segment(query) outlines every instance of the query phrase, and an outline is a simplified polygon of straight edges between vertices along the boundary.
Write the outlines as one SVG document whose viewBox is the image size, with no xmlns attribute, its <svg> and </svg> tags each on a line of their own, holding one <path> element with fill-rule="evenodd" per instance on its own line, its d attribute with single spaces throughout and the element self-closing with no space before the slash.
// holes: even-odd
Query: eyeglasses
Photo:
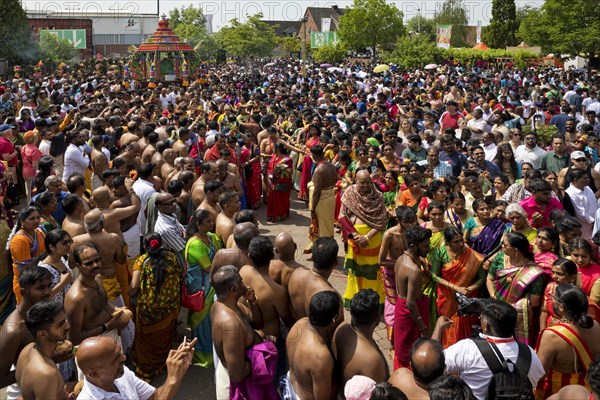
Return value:
<svg viewBox="0 0 600 400">
<path fill-rule="evenodd" d="M 581 158 L 577 159 L 574 159 L 574 161 L 581 162 L 587 162 L 587 158 Z"/>
</svg>

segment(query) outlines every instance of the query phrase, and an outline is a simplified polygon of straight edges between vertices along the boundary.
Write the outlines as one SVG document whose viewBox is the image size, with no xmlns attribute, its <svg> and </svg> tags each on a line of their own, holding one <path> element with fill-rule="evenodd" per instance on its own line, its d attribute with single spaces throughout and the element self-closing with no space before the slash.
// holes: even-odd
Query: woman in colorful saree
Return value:
<svg viewBox="0 0 600 400">
<path fill-rule="evenodd" d="M 398 199 L 398 206 L 408 206 L 413 208 L 417 212 L 419 203 L 424 196 L 424 192 L 421 185 L 421 179 L 416 175 L 412 174 L 408 174 L 404 179 L 404 183 L 408 189 L 402 191 Z"/>
<path fill-rule="evenodd" d="M 313 171 L 313 162 L 310 156 L 310 149 L 314 146 L 320 144 L 320 130 L 318 126 L 313 124 L 308 127 L 308 134 L 309 136 L 305 143 L 305 148 L 306 152 L 303 159 L 302 166 L 302 172 L 300 186 L 300 190 L 297 197 L 301 200 L 308 201 L 308 184 L 311 180 L 312 175 Z"/>
<path fill-rule="evenodd" d="M 213 366 L 211 325 L 210 318 L 210 310 L 214 300 L 214 291 L 210 283 L 210 269 L 212 260 L 219 249 L 223 247 L 221 241 L 217 235 L 211 232 L 214 228 L 214 219 L 209 211 L 203 210 L 197 210 L 194 214 L 190 223 L 187 228 L 188 240 L 185 251 L 187 266 L 187 271 L 184 284 L 187 284 L 189 293 L 195 293 L 203 289 L 205 301 L 204 307 L 200 312 L 189 311 L 188 320 L 192 333 L 198 340 L 195 346 L 195 352 L 193 358 L 194 363 L 203 367 Z"/>
<path fill-rule="evenodd" d="M 445 348 L 463 339 L 470 337 L 471 333 L 471 326 L 477 322 L 476 317 L 457 316 L 457 307 L 456 292 L 469 297 L 479 297 L 479 290 L 485 282 L 485 273 L 482 267 L 484 257 L 466 245 L 461 231 L 455 227 L 449 227 L 443 231 L 445 246 L 441 245 L 431 251 L 429 255 L 433 279 L 437 284 L 437 305 L 438 313 L 451 319 L 454 323 L 446 329 L 442 338 L 442 344 Z"/>
<path fill-rule="evenodd" d="M 558 254 L 560 254 L 560 240 L 558 231 L 554 228 L 546 227 L 542 227 L 538 229 L 534 249 L 534 258 L 537 265 L 544 273 L 548 279 L 545 280 L 550 281 L 551 279 L 553 264 L 558 258 Z"/>
<path fill-rule="evenodd" d="M 492 217 L 490 205 L 483 199 L 478 199 L 473 202 L 473 208 L 475 215 L 467 220 L 464 226 L 464 236 L 465 240 L 472 249 L 485 256 L 498 249 L 501 244 L 502 237 L 506 228 L 505 224 L 497 218 Z"/>
<path fill-rule="evenodd" d="M 42 255 L 45 251 L 44 241 L 45 237 L 44 233 L 40 226 L 41 217 L 38 208 L 34 207 L 27 207 L 19 212 L 17 223 L 8 239 L 7 247 L 11 254 L 13 261 L 13 291 L 16 297 L 17 304 L 20 303 L 21 297 L 18 279 L 21 270 L 28 267 L 35 257 Z"/>
<path fill-rule="evenodd" d="M 260 164 L 260 150 L 256 144 L 254 136 L 249 132 L 248 134 L 243 136 L 244 142 L 240 158 L 246 189 L 246 200 L 248 208 L 252 209 L 256 209 L 260 207 L 260 203 L 262 192 L 261 167 Z"/>
<path fill-rule="evenodd" d="M 560 320 L 556 315 L 554 308 L 554 300 L 556 296 L 555 290 L 558 285 L 565 284 L 572 284 L 580 287 L 580 281 L 578 277 L 578 272 L 577 265 L 571 260 L 560 258 L 555 261 L 551 268 L 551 274 L 553 281 L 546 286 L 540 317 L 540 331 L 541 331 L 560 322 Z"/>
<path fill-rule="evenodd" d="M 437 202 L 443 204 L 444 206 L 447 204 L 448 196 L 448 191 L 446 185 L 440 180 L 433 180 L 427 188 L 426 192 L 427 196 L 424 196 L 421 200 L 418 206 L 417 217 L 422 220 L 425 221 L 429 219 L 427 207 L 431 202 Z"/>
<path fill-rule="evenodd" d="M 588 314 L 588 300 L 582 289 L 570 284 L 561 284 L 556 287 L 555 294 L 555 310 L 560 322 L 543 331 L 536 346 L 536 352 L 546 373 L 544 378 L 539 381 L 537 388 L 537 399 L 545 399 L 557 392 L 564 386 L 574 384 L 584 386 L 590 391 L 589 381 L 586 376 L 591 364 L 600 354 L 600 342 L 598 338 L 600 334 L 600 326 Z"/>
<path fill-rule="evenodd" d="M 268 173 L 269 191 L 267 207 L 267 221 L 272 222 L 277 222 L 285 220 L 289 216 L 290 210 L 290 194 L 292 187 L 292 174 L 293 164 L 291 158 L 287 156 L 287 151 L 285 147 L 282 143 L 277 143 L 274 149 L 274 153 L 271 157 L 268 166 Z"/>
<path fill-rule="evenodd" d="M 523 234 L 516 232 L 510 232 L 502 238 L 502 251 L 495 258 L 489 271 L 486 282 L 491 297 L 501 300 L 513 306 L 517 311 L 517 326 L 515 332 L 515 339 L 526 344 L 533 344 L 537 336 L 537 331 L 534 327 L 534 309 L 540 305 L 543 292 L 544 278 L 542 270 L 535 265 L 534 258 L 529 242 Z"/>
<path fill-rule="evenodd" d="M 577 237 L 569 242 L 569 245 L 571 258 L 577 265 L 580 274 L 581 282 L 581 288 L 595 306 L 600 306 L 600 265 L 596 264 L 592 261 L 593 250 L 589 242 L 581 237 Z"/>
<path fill-rule="evenodd" d="M 135 334 L 133 350 L 133 357 L 136 374 L 145 380 L 149 380 L 160 374 L 165 367 L 167 358 L 172 346 L 175 335 L 180 306 L 181 271 L 174 253 L 166 250 L 162 245 L 162 237 L 157 233 L 150 233 L 144 239 L 144 246 L 146 253 L 139 257 L 134 264 L 132 281 L 129 291 L 130 297 L 135 304 Z"/>
<path fill-rule="evenodd" d="M 512 223 L 511 232 L 520 232 L 526 237 L 530 244 L 533 244 L 537 236 L 537 230 L 531 227 L 529 223 L 527 218 L 527 214 L 523 208 L 523 207 L 518 204 L 514 203 L 508 205 L 506 209 L 505 213 L 509 222 Z"/>
<path fill-rule="evenodd" d="M 468 219 L 473 215 L 470 211 L 466 209 L 466 200 L 464 195 L 460 192 L 456 191 L 452 191 L 449 195 L 449 206 L 445 213 L 445 219 L 453 226 L 457 228 L 462 232 L 465 225 Z"/>
</svg>

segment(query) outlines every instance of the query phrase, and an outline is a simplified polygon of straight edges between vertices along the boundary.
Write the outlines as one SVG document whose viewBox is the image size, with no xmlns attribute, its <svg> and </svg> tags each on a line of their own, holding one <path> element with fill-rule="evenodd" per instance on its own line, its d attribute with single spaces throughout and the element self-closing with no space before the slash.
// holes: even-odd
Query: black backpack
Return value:
<svg viewBox="0 0 600 400">
<path fill-rule="evenodd" d="M 505 399 L 518 400 L 534 400 L 533 387 L 528 377 L 528 373 L 531 363 L 531 352 L 528 346 L 525 344 L 517 342 L 519 350 L 516 365 L 510 360 L 505 360 L 501 353 L 495 344 L 481 338 L 473 339 L 491 371 L 493 375 L 490 380 L 486 400 L 501 400 Z"/>
</svg>

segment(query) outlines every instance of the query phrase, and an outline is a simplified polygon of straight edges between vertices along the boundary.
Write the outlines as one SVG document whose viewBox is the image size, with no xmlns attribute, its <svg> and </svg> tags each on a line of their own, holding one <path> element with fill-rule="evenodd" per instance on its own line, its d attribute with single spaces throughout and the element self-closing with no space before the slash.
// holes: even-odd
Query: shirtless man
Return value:
<svg viewBox="0 0 600 400">
<path fill-rule="evenodd" d="M 238 212 L 234 218 L 235 225 L 246 222 L 250 222 L 254 224 L 258 229 L 258 222 L 256 210 L 246 209 Z M 229 249 L 236 247 L 236 244 L 233 235 L 230 235 L 225 247 Z"/>
<path fill-rule="evenodd" d="M 93 191 L 92 195 L 98 209 L 102 212 L 105 221 L 104 228 L 107 232 L 122 235 L 121 222 L 133 216 L 136 218 L 140 207 L 140 199 L 134 194 L 132 194 L 130 199 L 131 203 L 129 206 L 125 206 L 118 208 L 111 208 L 111 193 L 107 186 L 101 186 Z"/>
<path fill-rule="evenodd" d="M 285 398 L 308 400 L 318 400 L 335 399 L 337 395 L 337 385 L 333 374 L 335 363 L 329 344 L 338 325 L 339 311 L 342 307 L 341 296 L 335 291 L 324 291 L 316 294 L 310 300 L 308 317 L 300 319 L 290 330 L 286 343 L 288 360 L 290 368 L 286 377 L 283 392 Z"/>
<path fill-rule="evenodd" d="M 401 390 L 411 399 L 418 399 L 429 400 L 428 385 L 434 380 L 444 374 L 445 366 L 445 358 L 443 349 L 439 343 L 433 340 L 424 338 L 419 338 L 412 346 L 410 354 L 410 369 L 403 367 L 396 370 L 389 379 L 389 383 Z"/>
<path fill-rule="evenodd" d="M 221 159 L 216 161 L 217 166 L 218 170 L 218 179 L 223 183 L 225 190 L 230 191 L 235 191 L 240 197 L 244 195 L 242 188 L 240 179 L 233 173 L 229 172 L 228 168 L 230 164 L 225 160 Z"/>
<path fill-rule="evenodd" d="M 115 199 L 110 205 L 110 209 L 114 214 L 115 210 L 119 214 L 120 222 L 119 234 L 122 235 L 124 241 L 127 245 L 127 260 L 133 260 L 139 256 L 141 252 L 139 238 L 141 234 L 141 229 L 137 222 L 139 211 L 141 204 L 139 197 L 132 191 L 128 190 L 125 177 L 118 177 L 113 180 L 113 195 Z M 114 232 L 107 229 L 105 220 L 105 229 L 109 232 Z M 136 208 L 135 212 L 132 210 Z"/>
<path fill-rule="evenodd" d="M 218 201 L 220 196 L 224 191 L 222 182 L 215 180 L 211 180 L 213 181 L 208 181 L 204 187 L 205 192 L 205 196 L 204 200 L 197 209 L 198 210 L 202 209 L 210 212 L 213 216 L 215 221 L 217 217 L 222 211 Z"/>
<path fill-rule="evenodd" d="M 107 169 L 109 164 L 106 156 L 102 150 L 102 148 L 104 145 L 104 139 L 102 135 L 96 135 L 92 137 L 92 141 L 93 149 L 90 156 L 90 165 L 93 171 L 93 174 L 91 180 L 92 189 L 95 189 L 102 185 L 101 179 L 103 172 Z"/>
<path fill-rule="evenodd" d="M 102 284 L 108 296 L 109 303 L 122 308 L 125 304 L 122 295 L 123 292 L 128 293 L 128 287 L 122 289 L 118 279 L 116 269 L 119 265 L 122 268 L 127 259 L 124 247 L 124 242 L 122 236 L 114 233 L 108 233 L 104 228 L 104 216 L 100 210 L 93 210 L 85 216 L 84 220 L 87 233 L 73 237 L 73 249 L 85 243 L 93 243 L 97 245 L 102 261 L 100 269 Z M 74 254 L 71 254 L 72 261 L 75 261 Z"/>
<path fill-rule="evenodd" d="M 373 337 L 374 330 L 380 322 L 379 295 L 371 289 L 362 289 L 351 299 L 350 306 L 351 321 L 345 321 L 338 326 L 333 338 L 332 348 L 337 364 L 341 366 L 340 388 L 344 388 L 347 381 L 356 375 L 366 376 L 380 383 L 389 377 L 389 369 L 386 360 Z"/>
<path fill-rule="evenodd" d="M 73 345 L 77 345 L 84 339 L 92 336 L 109 335 L 117 340 L 119 336 L 118 331 L 128 326 L 120 317 L 123 311 L 119 310 L 115 313 L 116 309 L 108 300 L 107 294 L 103 287 L 100 275 L 102 271 L 102 259 L 99 251 L 94 243 L 89 242 L 74 248 L 73 257 L 80 273 L 65 297 L 64 307 L 70 326 L 68 336 Z"/>
<path fill-rule="evenodd" d="M 156 145 L 156 152 L 152 155 L 151 160 L 149 163 L 151 163 L 155 165 L 155 170 L 154 174 L 160 174 L 161 169 L 165 162 L 163 155 L 163 153 L 167 148 L 167 143 L 159 141 Z"/>
<path fill-rule="evenodd" d="M 84 209 L 84 215 L 91 210 L 95 206 L 88 201 L 84 194 L 86 195 L 86 186 L 85 179 L 83 175 L 74 173 L 68 178 L 66 183 L 69 193 L 74 194 L 82 200 Z"/>
<path fill-rule="evenodd" d="M 180 128 L 178 134 L 178 139 L 173 145 L 173 151 L 180 157 L 184 157 L 188 156 L 189 152 L 189 147 L 186 141 L 190 140 L 191 133 L 189 129 L 185 128 Z"/>
<path fill-rule="evenodd" d="M 240 269 L 240 273 L 245 285 L 252 287 L 255 291 L 256 297 L 260 299 L 259 304 L 263 318 L 263 326 L 261 336 L 265 337 L 269 335 L 279 338 L 281 333 L 280 326 L 280 318 L 286 325 L 289 330 L 295 321 L 292 317 L 290 312 L 288 295 L 284 288 L 273 281 L 268 272 L 270 262 L 274 257 L 274 252 L 273 245 L 270 239 L 264 236 L 257 236 L 250 241 L 249 255 L 253 265 L 245 265 Z"/>
<path fill-rule="evenodd" d="M 394 267 L 398 258 L 402 255 L 408 246 L 405 237 L 405 230 L 410 226 L 417 224 L 417 220 L 416 213 L 412 207 L 404 206 L 400 206 L 396 208 L 396 216 L 399 224 L 390 228 L 383 235 L 379 256 L 379 263 L 382 267 L 383 277 L 385 289 L 384 315 L 387 331 L 387 336 L 393 347 L 393 333 L 394 309 L 396 302 L 396 297 Z"/>
<path fill-rule="evenodd" d="M 157 144 L 159 141 L 159 137 L 157 133 L 153 132 L 148 134 L 147 139 L 148 143 L 143 150 L 141 158 L 142 163 L 148 163 L 153 162 L 153 157 L 157 150 Z"/>
<path fill-rule="evenodd" d="M 63 209 L 67 215 L 63 221 L 62 225 L 62 229 L 68 232 L 72 238 L 85 233 L 84 218 L 84 208 L 83 201 L 79 197 L 74 194 L 68 194 L 62 201 Z"/>
<path fill-rule="evenodd" d="M 215 223 L 215 232 L 221 239 L 223 243 L 227 243 L 230 235 L 232 234 L 235 226 L 234 217 L 236 213 L 240 211 L 241 203 L 238 194 L 232 191 L 228 191 L 221 194 L 219 198 L 219 205 L 222 211 L 217 216 Z"/>
<path fill-rule="evenodd" d="M 239 270 L 245 265 L 253 264 L 248 254 L 248 251 L 251 240 L 260 234 L 257 226 L 250 222 L 236 224 L 232 235 L 237 246 L 233 248 L 227 248 L 218 250 L 213 259 L 211 266 L 211 277 L 222 267 L 226 265 L 233 265 Z"/>
<path fill-rule="evenodd" d="M 337 180 L 337 169 L 333 164 L 325 159 L 323 149 L 319 144 L 311 148 L 311 154 L 316 166 L 311 181 L 308 185 L 309 197 L 309 207 L 311 215 L 311 224 L 315 232 L 315 237 L 333 237 L 334 233 L 335 194 L 334 187 Z M 310 253 L 313 242 L 311 242 L 303 252 Z"/>
<path fill-rule="evenodd" d="M 275 250 L 278 255 L 278 259 L 272 260 L 269 269 L 269 274 L 274 281 L 283 287 L 287 291 L 289 279 L 292 273 L 299 268 L 306 268 L 305 266 L 294 260 L 297 246 L 292 237 L 288 232 L 281 232 L 274 240 Z"/>
<path fill-rule="evenodd" d="M 179 221 L 189 221 L 195 209 L 193 204 L 192 197 L 192 186 L 195 179 L 195 174 L 190 171 L 182 171 L 179 175 L 179 180 L 181 180 L 184 185 L 180 194 L 176 199 L 178 205 L 181 211 L 181 220 Z M 183 225 L 187 225 L 187 222 Z"/>
<path fill-rule="evenodd" d="M 176 170 L 175 165 L 175 159 L 178 155 L 171 149 L 165 149 L 163 153 L 164 164 L 160 167 L 160 175 L 164 182 L 166 181 L 170 174 Z"/>
<path fill-rule="evenodd" d="M 215 162 L 206 162 L 201 164 L 201 176 L 196 180 L 192 186 L 192 198 L 195 209 L 204 201 L 205 195 L 204 187 L 207 182 L 218 178 L 218 168 Z"/>
<path fill-rule="evenodd" d="M 406 231 L 406 238 L 408 246 L 403 255 L 397 260 L 394 269 L 396 283 L 397 297 L 394 313 L 394 365 L 395 369 L 402 367 L 408 368 L 410 360 L 409 354 L 412 343 L 421 336 L 429 337 L 429 297 L 423 294 L 422 289 L 424 280 L 431 279 L 425 263 L 421 258 L 427 256 L 429 250 L 431 231 L 418 225 L 409 227 Z"/>
<path fill-rule="evenodd" d="M 229 398 L 229 394 L 226 388 L 230 382 L 240 382 L 251 373 L 251 365 L 245 354 L 246 350 L 263 341 L 253 329 L 261 329 L 263 325 L 261 309 L 258 305 L 258 300 L 252 288 L 245 286 L 237 268 L 230 265 L 224 265 L 212 277 L 211 282 L 216 294 L 217 298 L 211 309 L 210 316 L 212 323 L 212 335 L 214 347 L 219 361 L 215 360 L 216 368 L 216 376 L 215 381 L 217 398 Z M 238 301 L 243 297 L 249 305 L 250 315 L 246 315 L 238 305 Z"/>
<path fill-rule="evenodd" d="M 309 305 L 312 298 L 315 294 L 324 291 L 332 291 L 337 293 L 328 281 L 329 276 L 337 264 L 337 260 L 339 248 L 337 241 L 333 238 L 318 238 L 314 245 L 313 260 L 313 269 L 299 268 L 293 271 L 288 282 L 288 292 L 290 297 L 292 312 L 296 320 L 298 320 L 309 315 Z M 343 313 L 343 308 L 340 304 L 340 309 L 337 314 L 338 324 L 342 322 L 344 318 Z"/>
<path fill-rule="evenodd" d="M 58 301 L 44 301 L 36 304 L 27 312 L 25 322 L 30 334 L 35 338 L 35 342 L 24 347 L 19 356 L 16 368 L 16 379 L 21 390 L 23 400 L 48 399 L 67 399 L 67 394 L 65 390 L 65 383 L 56 363 L 51 357 L 58 344 L 66 339 L 69 326 L 64 312 L 62 303 Z"/>
<path fill-rule="evenodd" d="M 134 169 L 138 170 L 141 166 L 141 160 L 140 158 L 142 153 L 140 145 L 136 142 L 139 138 L 135 141 L 130 143 L 124 146 L 124 151 L 117 157 L 124 159 L 128 165 L 132 166 Z"/>
<path fill-rule="evenodd" d="M 19 283 L 22 299 L 15 309 L 6 319 L 4 323 L 0 328 L 0 369 L 0 388 L 8 387 L 6 392 L 8 400 L 16 400 L 20 395 L 20 387 L 16 384 L 15 369 L 19 355 L 24 347 L 34 341 L 33 337 L 26 327 L 25 322 L 25 316 L 30 308 L 38 302 L 50 299 L 51 291 L 52 276 L 48 269 L 36 266 L 24 269 L 19 276 Z"/>
</svg>

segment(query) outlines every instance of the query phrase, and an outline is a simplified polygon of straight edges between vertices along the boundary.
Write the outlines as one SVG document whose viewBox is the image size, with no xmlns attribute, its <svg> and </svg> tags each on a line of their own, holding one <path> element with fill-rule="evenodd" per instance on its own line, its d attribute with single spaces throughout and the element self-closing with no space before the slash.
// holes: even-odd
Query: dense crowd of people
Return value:
<svg viewBox="0 0 600 400">
<path fill-rule="evenodd" d="M 0 387 L 6 387 L 8 399 L 162 399 L 174 397 L 190 364 L 214 369 L 217 399 L 436 399 L 487 399 L 502 395 L 520 399 L 600 399 L 600 246 L 599 80 L 574 70 L 496 66 L 484 68 L 451 64 L 428 70 L 391 69 L 375 75 L 369 62 L 350 62 L 342 68 L 313 68 L 303 77 L 297 64 L 282 60 L 264 65 L 204 67 L 192 84 L 159 83 L 156 89 L 123 80 L 114 70 L 105 76 L 65 72 L 38 79 L 14 78 L 0 87 L 0 181 L 2 192 L 0 231 Z M 311 266 L 295 260 L 297 245 L 287 227 L 292 195 L 305 202 L 310 218 L 306 248 Z M 373 337 L 374 329 L 384 320 L 393 354 L 393 370 Z M 337 266 L 348 275 L 344 293 L 338 293 L 327 279 Z M 159 389 L 148 384 L 167 369 L 168 379 Z M 278 233 L 273 241 L 259 232 L 260 223 Z M 190 326 L 189 338 L 176 333 L 181 322 Z M 266 205 L 266 221 L 259 221 L 257 209 Z"/>
</svg>

